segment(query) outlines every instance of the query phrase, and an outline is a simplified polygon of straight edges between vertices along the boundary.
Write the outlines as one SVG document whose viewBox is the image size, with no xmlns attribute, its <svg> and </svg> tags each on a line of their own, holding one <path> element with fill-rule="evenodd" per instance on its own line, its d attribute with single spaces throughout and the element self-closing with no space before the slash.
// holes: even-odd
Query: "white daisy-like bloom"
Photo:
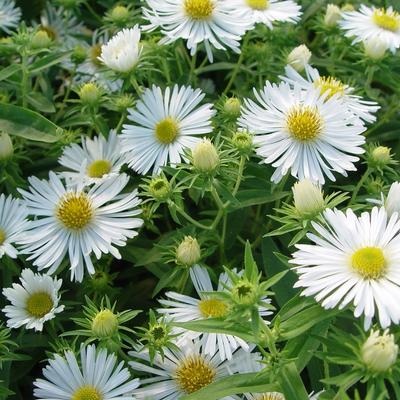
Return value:
<svg viewBox="0 0 400 400">
<path fill-rule="evenodd" d="M 374 207 L 370 213 L 364 212 L 358 218 L 350 208 L 345 212 L 337 210 L 327 210 L 323 213 L 326 222 L 326 226 L 313 222 L 313 227 L 318 235 L 310 233 L 306 236 L 315 244 L 299 244 L 295 246 L 299 249 L 293 255 L 292 263 L 296 265 L 295 269 L 299 276 L 295 286 L 305 288 L 301 295 L 308 296 L 313 296 L 324 308 L 329 309 L 339 306 L 340 310 L 352 302 L 354 306 L 354 316 L 357 318 L 364 314 L 364 324 L 365 330 L 369 328 L 374 317 L 379 320 L 380 324 L 383 328 L 389 327 L 391 323 L 398 324 L 400 320 L 400 303 L 396 300 L 400 295 L 400 223 L 397 212 L 388 218 L 386 210 L 382 208 Z"/>
<path fill-rule="evenodd" d="M 109 134 L 108 139 L 101 135 L 93 138 L 87 137 L 82 137 L 81 145 L 73 144 L 65 148 L 62 155 L 59 159 L 59 163 L 66 168 L 73 171 L 61 173 L 68 179 L 74 182 L 83 179 L 85 184 L 99 183 L 105 180 L 116 177 L 120 172 L 121 168 L 125 162 L 125 157 L 122 153 L 121 143 L 119 137 L 113 129 Z"/>
<path fill-rule="evenodd" d="M 347 177 L 347 172 L 356 170 L 354 164 L 359 158 L 353 155 L 363 154 L 365 150 L 361 147 L 366 141 L 362 134 L 366 129 L 339 99 L 337 94 L 328 99 L 326 94 L 321 96 L 320 90 L 311 86 L 306 90 L 296 83 L 292 88 L 288 83 L 283 82 L 278 85 L 267 82 L 263 90 L 258 93 L 254 88 L 254 93 L 258 103 L 246 98 L 239 122 L 240 126 L 254 134 L 254 142 L 257 147 L 256 151 L 266 164 L 272 164 L 276 169 L 272 176 L 271 181 L 278 182 L 290 171 L 292 175 L 300 180 L 307 179 L 322 185 L 325 181 L 324 174 L 331 180 L 335 180 L 332 170 Z"/>
<path fill-rule="evenodd" d="M 346 31 L 345 35 L 348 37 L 354 37 L 353 43 L 357 43 L 363 41 L 367 41 L 373 38 L 378 38 L 389 49 L 394 53 L 400 46 L 400 14 L 391 7 L 383 8 L 369 7 L 362 4 L 359 11 L 352 11 L 343 13 L 343 18 L 340 22 L 341 28 Z"/>
<path fill-rule="evenodd" d="M 28 213 L 27 209 L 19 199 L 14 199 L 11 195 L 7 197 L 2 193 L 0 196 L 0 259 L 5 255 L 15 259 L 18 255 L 18 251 L 15 246 L 15 243 L 18 243 L 24 237 L 25 233 L 29 228 Z"/>
<path fill-rule="evenodd" d="M 138 173 L 145 174 L 152 168 L 154 174 L 159 173 L 161 167 L 168 164 L 168 160 L 172 165 L 180 162 L 185 149 L 192 149 L 202 138 L 197 136 L 212 132 L 211 118 L 216 114 L 210 103 L 199 106 L 205 95 L 199 88 L 195 90 L 189 87 L 175 85 L 172 89 L 168 86 L 163 94 L 161 88 L 154 86 L 150 89 L 146 89 L 141 100 L 137 102 L 136 109 L 129 109 L 128 119 L 135 124 L 124 124 L 121 137 L 123 150 L 127 153 L 128 165 Z"/>
<path fill-rule="evenodd" d="M 266 392 L 268 393 L 247 394 L 245 394 L 244 399 L 249 400 L 285 400 L 285 396 L 282 393 L 278 392 Z M 320 395 L 323 391 L 316 393 L 317 394 L 312 393 L 308 395 L 309 400 L 318 400 Z"/>
<path fill-rule="evenodd" d="M 301 12 L 301 6 L 291 0 L 284 1 L 274 0 L 231 0 L 231 4 L 239 11 L 243 18 L 250 20 L 253 23 L 261 23 L 266 25 L 269 29 L 273 29 L 273 22 L 282 22 L 295 23 L 300 20 Z"/>
<path fill-rule="evenodd" d="M 125 73 L 129 72 L 138 64 L 142 50 L 142 45 L 140 44 L 141 32 L 139 25 L 136 25 L 132 28 L 124 29 L 111 38 L 106 44 L 102 45 L 99 60 L 105 64 L 109 68 L 117 72 Z"/>
<path fill-rule="evenodd" d="M 337 99 L 343 103 L 349 110 L 352 113 L 361 120 L 370 123 L 374 122 L 376 119 L 375 113 L 381 108 L 376 102 L 363 100 L 361 96 L 353 95 L 354 90 L 355 89 L 345 84 L 340 80 L 331 76 L 321 76 L 318 70 L 308 65 L 305 68 L 307 78 L 305 78 L 292 67 L 289 64 L 285 69 L 286 76 L 279 76 L 282 80 L 292 85 L 298 85 L 306 90 L 311 87 L 319 89 L 322 95 L 326 95 L 328 100 L 332 96 L 337 95 Z"/>
<path fill-rule="evenodd" d="M 179 350 L 166 349 L 164 353 L 164 358 L 157 354 L 152 363 L 147 349 L 140 351 L 135 351 L 129 352 L 130 356 L 140 360 L 140 362 L 134 361 L 129 362 L 132 369 L 152 375 L 152 377 L 141 380 L 141 387 L 133 392 L 134 398 L 139 400 L 143 399 L 162 400 L 177 400 L 184 396 L 195 392 L 222 378 L 236 373 L 235 365 L 242 364 L 249 364 L 251 359 L 258 357 L 258 355 L 246 352 L 241 349 L 237 350 L 233 355 L 232 360 L 221 361 L 220 357 L 217 352 L 213 357 L 202 352 L 200 341 L 194 341 L 188 340 L 180 345 Z M 237 400 L 238 396 L 227 396 L 220 400 Z"/>
<path fill-rule="evenodd" d="M 217 291 L 214 291 L 210 277 L 206 269 L 197 265 L 190 268 L 190 275 L 194 286 L 199 298 L 195 298 L 175 292 L 166 292 L 167 299 L 159 301 L 165 308 L 158 309 L 159 313 L 165 315 L 171 320 L 178 322 L 187 322 L 206 319 L 212 317 L 225 317 L 229 312 L 229 305 L 222 300 L 202 292 L 220 292 L 230 285 L 229 277 L 225 273 L 220 275 Z M 178 342 L 179 343 L 188 339 L 198 339 L 202 347 L 203 353 L 210 356 L 214 356 L 218 351 L 221 361 L 232 358 L 232 354 L 240 347 L 246 351 L 250 351 L 250 346 L 242 339 L 231 335 L 220 333 L 207 333 L 188 331 L 184 329 L 177 328 L 174 333 L 179 333 Z M 263 317 L 270 315 L 272 312 L 262 307 L 259 314 Z M 264 298 L 264 302 L 270 302 L 270 299 Z"/>
<path fill-rule="evenodd" d="M 0 30 L 1 30 L 8 34 L 11 34 L 13 30 L 17 28 L 22 15 L 20 7 L 16 7 L 16 4 L 14 0 L 0 0 Z"/>
<path fill-rule="evenodd" d="M 212 47 L 222 50 L 232 49 L 235 53 L 240 53 L 240 40 L 247 30 L 251 29 L 253 25 L 252 21 L 242 18 L 239 12 L 233 5 L 230 0 L 146 0 L 148 8 L 143 8 L 144 17 L 151 23 L 143 28 L 151 31 L 155 29 L 160 28 L 165 37 L 161 40 L 160 44 L 168 44 L 180 39 L 187 40 L 187 47 L 190 51 L 192 56 L 196 53 L 198 45 L 203 42 L 209 61 L 213 63 L 213 56 Z"/>
<path fill-rule="evenodd" d="M 21 284 L 14 283 L 11 288 L 7 288 L 3 289 L 3 295 L 12 303 L 4 307 L 3 311 L 8 319 L 7 326 L 11 328 L 18 328 L 25 325 L 27 329 L 34 329 L 37 331 L 42 331 L 44 323 L 54 318 L 56 314 L 63 311 L 65 305 L 59 305 L 60 297 L 59 293 L 62 283 L 61 279 L 58 280 L 48 275 L 35 273 L 29 269 L 24 269 L 21 274 L 20 280 Z"/>
<path fill-rule="evenodd" d="M 39 270 L 48 269 L 50 274 L 54 273 L 68 253 L 71 275 L 71 280 L 82 281 L 85 267 L 90 275 L 95 272 L 91 257 L 93 252 L 98 260 L 104 254 L 110 253 L 116 258 L 120 259 L 121 255 L 115 246 L 125 246 L 127 240 L 136 236 L 137 230 L 144 221 L 136 216 L 142 212 L 137 207 L 140 201 L 135 190 L 127 194 L 120 194 L 129 181 L 128 175 L 122 174 L 88 188 L 81 182 L 66 188 L 60 178 L 54 173 L 50 172 L 48 181 L 33 177 L 29 178 L 30 191 L 20 190 L 24 197 L 29 213 L 36 218 L 31 224 L 31 229 L 22 242 L 24 246 L 23 252 L 29 254 L 28 260 L 34 260 L 33 265 L 37 266 Z"/>
<path fill-rule="evenodd" d="M 43 369 L 43 374 L 46 379 L 37 379 L 34 383 L 35 388 L 34 393 L 35 398 L 42 400 L 66 400 L 70 399 L 75 400 L 129 400 L 133 399 L 131 394 L 139 385 L 139 379 L 132 379 L 129 369 L 125 367 L 123 362 L 117 363 L 117 358 L 115 354 L 109 354 L 106 349 L 97 350 L 93 344 L 86 347 L 82 345 L 80 351 L 80 364 L 72 351 L 65 351 L 64 357 L 57 354 L 54 355 L 54 359 L 49 360 L 49 364 Z"/>
</svg>

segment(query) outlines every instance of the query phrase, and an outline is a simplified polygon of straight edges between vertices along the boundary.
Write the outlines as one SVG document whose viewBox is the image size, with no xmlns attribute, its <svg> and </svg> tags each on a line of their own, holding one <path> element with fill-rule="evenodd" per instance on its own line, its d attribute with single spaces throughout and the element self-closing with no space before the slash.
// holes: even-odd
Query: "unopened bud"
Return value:
<svg viewBox="0 0 400 400">
<path fill-rule="evenodd" d="M 312 54 L 306 45 L 300 45 L 292 50 L 289 54 L 287 59 L 287 63 L 293 67 L 296 71 L 300 72 L 304 70 L 306 66 L 309 62 Z"/>
<path fill-rule="evenodd" d="M 218 152 L 213 143 L 209 139 L 205 139 L 199 143 L 192 149 L 193 164 L 196 169 L 201 172 L 207 173 L 208 172 L 213 172 L 218 166 L 220 161 Z"/>
<path fill-rule="evenodd" d="M 379 60 L 383 58 L 388 48 L 385 42 L 383 42 L 381 38 L 377 36 L 364 41 L 363 42 L 365 54 L 368 57 L 374 60 Z"/>
<path fill-rule="evenodd" d="M 176 260 L 178 264 L 184 265 L 190 267 L 194 265 L 200 260 L 201 256 L 201 251 L 200 246 L 196 238 L 190 236 L 186 236 L 183 240 L 178 246 L 176 250 Z"/>
<path fill-rule="evenodd" d="M 253 147 L 253 138 L 251 134 L 245 131 L 239 131 L 234 133 L 231 140 L 233 145 L 238 151 L 240 154 L 244 155 L 248 154 L 252 151 Z"/>
<path fill-rule="evenodd" d="M 98 103 L 100 99 L 102 94 L 100 88 L 94 83 L 90 82 L 85 84 L 80 88 L 79 92 L 79 96 L 82 102 L 82 103 L 87 105 L 92 106 Z"/>
<path fill-rule="evenodd" d="M 0 133 L 0 161 L 2 160 L 6 160 L 12 157 L 14 150 L 12 141 L 10 137 L 7 133 Z"/>
<path fill-rule="evenodd" d="M 331 27 L 336 26 L 338 21 L 341 19 L 342 10 L 337 5 L 333 4 L 328 4 L 327 6 L 326 13 L 324 18 L 324 22 L 326 26 Z"/>
<path fill-rule="evenodd" d="M 305 215 L 316 214 L 320 212 L 324 209 L 325 205 L 323 194 L 320 187 L 309 180 L 304 179 L 294 184 L 293 188 L 292 188 L 294 200 L 294 205 L 296 209 L 301 215 Z"/>
<path fill-rule="evenodd" d="M 226 100 L 224 106 L 224 110 L 227 115 L 233 118 L 237 118 L 240 114 L 241 104 L 240 100 L 237 98 L 233 97 Z"/>
<path fill-rule="evenodd" d="M 160 201 L 164 201 L 168 199 L 170 195 L 171 191 L 171 189 L 170 185 L 168 181 L 165 177 L 161 176 L 160 177 L 156 177 L 151 180 L 148 186 L 148 190 L 150 194 L 155 200 Z"/>
<path fill-rule="evenodd" d="M 93 333 L 98 337 L 103 338 L 111 336 L 117 331 L 118 325 L 118 319 L 116 315 L 109 309 L 104 309 L 96 314 L 96 315 L 93 319 L 91 328 Z"/>
<path fill-rule="evenodd" d="M 43 49 L 48 48 L 52 41 L 52 40 L 49 36 L 46 31 L 42 30 L 39 30 L 39 31 L 35 33 L 32 39 L 32 47 L 36 49 Z"/>
<path fill-rule="evenodd" d="M 130 17 L 130 13 L 128 8 L 124 6 L 118 5 L 113 8 L 109 14 L 109 16 L 110 20 L 117 24 L 123 24 L 128 21 Z"/>
<path fill-rule="evenodd" d="M 392 161 L 391 154 L 391 150 L 389 147 L 383 146 L 379 146 L 375 148 L 374 148 L 371 153 L 372 161 L 376 164 L 380 166 L 383 166 L 388 164 Z"/>
</svg>

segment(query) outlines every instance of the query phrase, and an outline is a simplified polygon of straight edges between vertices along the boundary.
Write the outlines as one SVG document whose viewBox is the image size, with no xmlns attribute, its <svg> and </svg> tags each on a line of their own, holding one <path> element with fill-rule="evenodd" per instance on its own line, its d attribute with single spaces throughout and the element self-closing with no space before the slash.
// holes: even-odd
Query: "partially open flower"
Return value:
<svg viewBox="0 0 400 400">
<path fill-rule="evenodd" d="M 310 59 L 312 55 L 311 51 L 308 49 L 306 45 L 300 45 L 292 50 L 289 54 L 287 59 L 287 63 L 293 67 L 296 71 L 300 72 L 304 70 L 307 64 L 309 64 Z"/>
<path fill-rule="evenodd" d="M 305 215 L 316 214 L 320 212 L 324 209 L 325 205 L 323 194 L 320 186 L 313 183 L 309 179 L 304 179 L 294 184 L 293 188 L 292 188 L 294 200 L 294 204 L 296 209 L 301 215 Z"/>
<path fill-rule="evenodd" d="M 333 4 L 328 4 L 327 6 L 326 13 L 324 18 L 324 22 L 326 26 L 331 27 L 336 26 L 338 21 L 341 19 L 341 10 L 337 5 Z"/>
<path fill-rule="evenodd" d="M 0 161 L 2 160 L 6 160 L 12 157 L 14 150 L 12 141 L 10 137 L 7 133 L 0 133 Z"/>
<path fill-rule="evenodd" d="M 176 250 L 176 259 L 177 263 L 190 267 L 194 265 L 200 260 L 201 256 L 201 251 L 200 246 L 196 238 L 190 236 L 186 236 L 181 242 L 178 246 Z"/>
<path fill-rule="evenodd" d="M 220 159 L 218 152 L 216 148 L 210 140 L 206 139 L 198 143 L 192 150 L 193 162 L 194 167 L 200 172 L 208 173 L 212 172 L 216 169 L 219 164 Z"/>
</svg>

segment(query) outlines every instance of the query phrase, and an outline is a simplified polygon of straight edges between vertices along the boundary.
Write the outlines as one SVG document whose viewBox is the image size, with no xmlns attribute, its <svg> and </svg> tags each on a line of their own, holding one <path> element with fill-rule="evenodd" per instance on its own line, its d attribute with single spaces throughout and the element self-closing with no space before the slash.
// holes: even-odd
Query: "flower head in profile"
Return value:
<svg viewBox="0 0 400 400">
<path fill-rule="evenodd" d="M 172 165 L 180 162 L 185 149 L 192 149 L 201 139 L 200 135 L 212 132 L 211 119 L 215 114 L 210 103 L 199 106 L 205 95 L 199 89 L 195 90 L 189 87 L 175 85 L 173 88 L 167 87 L 163 93 L 160 87 L 154 86 L 150 89 L 146 89 L 142 98 L 136 105 L 136 109 L 129 109 L 128 119 L 134 124 L 125 124 L 121 137 L 123 150 L 126 154 L 128 165 L 140 174 L 146 174 L 152 169 L 154 174 L 158 174 L 161 167 L 167 165 L 169 161 Z"/>
<path fill-rule="evenodd" d="M 266 25 L 269 29 L 273 29 L 273 24 L 276 22 L 282 22 L 295 23 L 299 21 L 301 14 L 301 7 L 295 2 L 291 0 L 282 1 L 278 0 L 231 0 L 231 4 L 236 8 L 244 19 L 247 19 L 254 23 L 261 23 Z"/>
<path fill-rule="evenodd" d="M 25 325 L 27 329 L 34 329 L 37 331 L 42 331 L 44 323 L 54 318 L 56 314 L 63 311 L 64 306 L 59 304 L 60 298 L 59 291 L 61 287 L 62 281 L 43 274 L 38 274 L 29 269 L 24 269 L 21 274 L 20 280 L 21 284 L 15 284 L 10 288 L 3 289 L 3 294 L 11 303 L 11 305 L 7 305 L 3 310 L 7 317 L 7 326 L 11 328 L 18 328 Z"/>
<path fill-rule="evenodd" d="M 389 219 L 385 209 L 374 207 L 370 213 L 365 212 L 358 218 L 350 208 L 345 212 L 337 210 L 329 210 L 324 211 L 325 225 L 313 222 L 313 227 L 317 234 L 309 233 L 308 238 L 315 244 L 299 244 L 295 246 L 299 249 L 293 254 L 292 263 L 296 265 L 295 269 L 299 276 L 298 280 L 294 287 L 303 287 L 302 296 L 313 296 L 327 310 L 338 306 L 342 309 L 353 302 L 354 308 L 354 316 L 357 318 L 364 314 L 364 324 L 365 330 L 369 328 L 374 318 L 378 319 L 381 326 L 385 328 L 400 321 L 400 304 L 394 300 L 400 295 L 400 221 L 396 212 Z"/>
<path fill-rule="evenodd" d="M 308 65 L 305 68 L 307 78 L 303 78 L 295 69 L 288 65 L 285 70 L 287 76 L 281 76 L 282 79 L 292 85 L 298 85 L 306 90 L 311 87 L 317 88 L 323 96 L 324 95 L 328 99 L 336 95 L 338 101 L 342 102 L 348 109 L 350 113 L 354 114 L 359 119 L 368 123 L 373 123 L 376 119 L 375 113 L 381 108 L 376 102 L 364 100 L 362 97 L 353 94 L 355 89 L 342 82 L 341 80 L 331 76 L 321 76 L 318 70 Z"/>
<path fill-rule="evenodd" d="M 381 44 L 394 53 L 400 46 L 400 14 L 391 7 L 383 8 L 369 7 L 362 4 L 359 11 L 351 11 L 343 13 L 343 18 L 340 24 L 341 28 L 346 31 L 345 35 L 348 37 L 354 38 L 353 43 L 368 41 L 374 38 L 380 40 Z"/>
<path fill-rule="evenodd" d="M 21 241 L 24 246 L 24 251 L 39 269 L 49 269 L 49 273 L 54 273 L 68 253 L 71 275 L 71 279 L 82 282 L 85 266 L 90 275 L 95 272 L 91 257 L 93 252 L 98 260 L 104 254 L 110 254 L 119 259 L 121 255 L 115 246 L 125 246 L 127 240 L 137 235 L 137 230 L 144 222 L 136 216 L 141 212 L 137 207 L 140 201 L 135 190 L 127 194 L 120 194 L 130 179 L 124 174 L 94 185 L 90 188 L 85 188 L 82 182 L 67 187 L 56 174 L 50 172 L 48 181 L 33 177 L 29 178 L 30 187 L 29 191 L 19 190 L 23 195 L 30 214 L 35 218 L 25 239 Z"/>
<path fill-rule="evenodd" d="M 239 125 L 254 134 L 254 142 L 257 154 L 263 159 L 263 163 L 272 164 L 276 169 L 271 178 L 273 182 L 278 182 L 290 171 L 291 175 L 301 180 L 308 179 L 313 182 L 323 184 L 326 176 L 331 180 L 335 180 L 332 170 L 346 176 L 348 171 L 356 170 L 354 164 L 359 158 L 355 156 L 364 152 L 362 146 L 366 141 L 362 134 L 366 129 L 360 121 L 349 111 L 347 106 L 335 96 L 328 98 L 321 95 L 320 89 L 311 86 L 306 89 L 295 83 L 292 87 L 288 83 L 272 84 L 267 81 L 266 85 L 261 92 L 254 91 L 257 102 L 247 99 L 242 111 L 242 115 L 239 120 Z"/>
<path fill-rule="evenodd" d="M 248 364 L 257 356 L 239 349 L 233 355 L 232 360 L 228 361 L 222 361 L 217 351 L 214 356 L 207 355 L 201 347 L 201 343 L 198 341 L 187 340 L 181 344 L 179 348 L 173 350 L 169 349 L 165 349 L 163 358 L 158 354 L 151 363 L 148 350 L 136 351 L 129 352 L 130 357 L 140 360 L 128 362 L 133 370 L 149 373 L 152 377 L 141 380 L 141 387 L 133 392 L 135 398 L 141 400 L 150 398 L 154 400 L 177 400 L 182 398 L 182 396 L 197 392 L 199 390 L 217 381 L 222 378 L 233 374 L 235 369 L 231 368 L 231 363 L 238 364 Z M 229 396 L 222 398 L 225 400 L 236 400 L 237 396 Z"/>
<path fill-rule="evenodd" d="M 187 41 L 187 46 L 191 52 L 191 56 L 195 54 L 199 44 L 203 43 L 209 60 L 213 62 L 213 52 L 212 47 L 219 50 L 225 50 L 230 49 L 237 53 L 240 52 L 240 41 L 245 32 L 252 27 L 252 21 L 242 18 L 239 12 L 230 1 L 220 0 L 146 0 L 148 6 L 143 9 L 144 17 L 151 23 L 144 29 L 153 30 L 159 28 L 165 36 L 160 43 L 165 44 L 171 43 L 179 39 L 183 39 Z"/>
<path fill-rule="evenodd" d="M 100 183 L 105 180 L 109 179 L 118 175 L 122 166 L 125 162 L 125 157 L 122 153 L 122 148 L 119 137 L 115 131 L 111 131 L 107 139 L 104 136 L 100 135 L 92 139 L 89 137 L 82 137 L 81 146 L 77 144 L 73 144 L 65 148 L 62 155 L 59 160 L 60 164 L 71 171 L 63 172 L 63 175 L 72 182 L 76 182 L 82 178 L 86 184 Z"/>
<path fill-rule="evenodd" d="M 136 25 L 132 28 L 124 29 L 111 38 L 107 43 L 102 45 L 99 60 L 105 64 L 109 68 L 117 72 L 123 73 L 127 73 L 133 70 L 138 63 L 142 52 L 142 47 L 140 43 L 141 31 L 138 25 Z"/>
<path fill-rule="evenodd" d="M 0 30 L 1 30 L 10 35 L 13 30 L 18 27 L 18 24 L 21 18 L 22 13 L 20 8 L 16 6 L 15 0 L 0 0 Z"/>
<path fill-rule="evenodd" d="M 48 399 L 99 400 L 123 400 L 132 398 L 130 393 L 139 386 L 139 379 L 132 379 L 131 375 L 128 369 L 124 367 L 124 362 L 117 364 L 117 358 L 115 354 L 109 354 L 105 349 L 97 350 L 93 344 L 86 347 L 82 345 L 80 351 L 80 366 L 78 360 L 72 351 L 66 351 L 63 357 L 57 354 L 54 355 L 54 358 L 49 360 L 48 364 L 43 370 L 44 379 L 37 379 L 34 383 L 35 388 L 34 393 L 35 398 L 42 400 Z"/>
<path fill-rule="evenodd" d="M 12 258 L 16 258 L 18 254 L 18 250 L 16 249 L 15 244 L 22 240 L 27 230 L 29 229 L 30 223 L 27 219 L 28 215 L 27 209 L 20 199 L 15 199 L 11 196 L 6 197 L 4 194 L 0 194 L 0 259 L 5 255 L 6 255 Z"/>
</svg>

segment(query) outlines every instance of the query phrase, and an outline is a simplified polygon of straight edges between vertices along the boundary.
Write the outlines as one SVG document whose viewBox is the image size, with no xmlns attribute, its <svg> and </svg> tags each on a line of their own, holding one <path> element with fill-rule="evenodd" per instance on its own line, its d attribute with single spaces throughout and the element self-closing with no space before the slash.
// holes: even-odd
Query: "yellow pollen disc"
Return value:
<svg viewBox="0 0 400 400">
<path fill-rule="evenodd" d="M 31 294 L 28 298 L 26 302 L 26 311 L 32 316 L 36 318 L 41 318 L 50 312 L 53 306 L 53 301 L 50 295 L 46 292 L 38 292 Z"/>
<path fill-rule="evenodd" d="M 91 386 L 87 385 L 89 386 L 83 386 L 76 390 L 72 396 L 71 400 L 103 400 L 103 396 L 102 395 L 95 387 Z"/>
<path fill-rule="evenodd" d="M 172 117 L 168 117 L 158 122 L 155 128 L 155 135 L 158 141 L 163 144 L 168 144 L 173 143 L 179 133 L 179 128 L 177 123 Z"/>
<path fill-rule="evenodd" d="M 6 236 L 6 235 L 4 230 L 0 228 L 0 245 L 1 245 L 5 242 Z"/>
<path fill-rule="evenodd" d="M 175 378 L 179 386 L 185 393 L 190 394 L 197 391 L 213 382 L 216 375 L 216 371 L 203 357 L 197 356 L 191 356 L 183 360 L 175 372 Z"/>
<path fill-rule="evenodd" d="M 96 160 L 88 166 L 87 173 L 89 177 L 94 178 L 100 178 L 109 173 L 111 170 L 112 165 L 111 164 L 108 160 Z"/>
<path fill-rule="evenodd" d="M 197 20 L 204 20 L 209 19 L 212 15 L 214 8 L 214 0 L 184 0 L 184 9 L 186 14 L 191 18 Z"/>
<path fill-rule="evenodd" d="M 253 9 L 262 11 L 267 9 L 269 5 L 269 1 L 267 0 L 246 0 L 247 3 L 249 7 L 250 7 Z"/>
<path fill-rule="evenodd" d="M 400 14 L 394 11 L 389 12 L 383 8 L 374 11 L 373 18 L 374 23 L 381 28 L 392 32 L 396 32 L 400 27 Z"/>
<path fill-rule="evenodd" d="M 205 299 L 200 301 L 198 306 L 201 313 L 205 318 L 213 317 L 217 318 L 218 317 L 223 317 L 227 315 L 228 311 L 228 307 L 225 302 L 222 301 L 218 299 Z"/>
<path fill-rule="evenodd" d="M 386 269 L 386 261 L 383 253 L 381 249 L 376 247 L 365 247 L 356 251 L 353 255 L 351 260 L 352 266 L 363 278 L 368 279 L 378 279 L 383 276 Z"/>
<path fill-rule="evenodd" d="M 79 230 L 86 226 L 91 220 L 93 216 L 93 208 L 91 202 L 85 193 L 81 193 L 77 194 L 71 193 L 65 196 L 60 202 L 57 208 L 56 214 L 58 219 L 60 220 L 65 227 L 75 230 Z"/>
<path fill-rule="evenodd" d="M 318 137 L 321 132 L 323 125 L 323 121 L 317 109 L 307 106 L 301 106 L 299 107 L 295 107 L 288 113 L 286 121 L 289 132 L 294 138 L 300 141 L 309 141 L 313 140 Z"/>
<path fill-rule="evenodd" d="M 345 93 L 345 85 L 339 80 L 334 78 L 334 77 L 328 76 L 330 77 L 321 77 L 317 80 L 314 82 L 314 86 L 320 89 L 321 93 L 322 94 L 326 94 L 324 93 L 328 92 L 326 99 L 328 99 L 338 93 L 342 97 Z"/>
</svg>

